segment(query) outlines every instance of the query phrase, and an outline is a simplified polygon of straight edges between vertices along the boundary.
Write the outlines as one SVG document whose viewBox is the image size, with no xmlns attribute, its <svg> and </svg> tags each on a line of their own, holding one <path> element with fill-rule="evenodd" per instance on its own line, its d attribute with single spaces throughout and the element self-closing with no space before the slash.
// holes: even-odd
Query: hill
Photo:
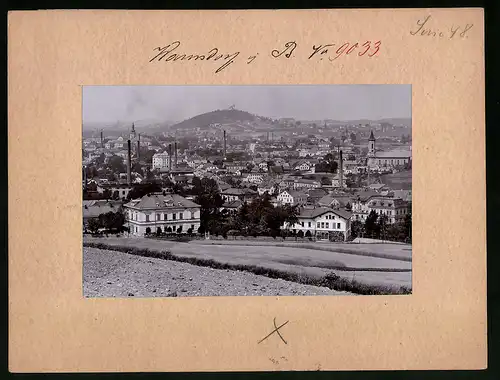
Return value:
<svg viewBox="0 0 500 380">
<path fill-rule="evenodd" d="M 224 110 L 217 110 L 198 115 L 183 121 L 172 126 L 171 129 L 184 129 L 205 128 L 209 128 L 211 124 L 219 124 L 243 122 L 247 121 L 251 122 L 256 121 L 258 117 L 245 111 L 233 109 L 228 109 Z"/>
</svg>

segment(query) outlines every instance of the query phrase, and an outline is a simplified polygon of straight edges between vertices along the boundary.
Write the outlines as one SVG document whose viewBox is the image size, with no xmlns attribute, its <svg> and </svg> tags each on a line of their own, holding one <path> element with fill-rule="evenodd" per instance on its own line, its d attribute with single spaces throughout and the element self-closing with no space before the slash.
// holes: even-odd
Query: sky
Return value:
<svg viewBox="0 0 500 380">
<path fill-rule="evenodd" d="M 200 114 L 218 109 L 226 109 L 233 105 L 238 109 L 262 116 L 275 118 L 290 117 L 300 120 L 319 120 L 330 119 L 339 120 L 401 118 L 411 118 L 411 85 L 280 85 L 278 86 L 251 85 L 247 86 L 83 86 L 83 124 L 128 122 L 144 120 L 181 121 Z"/>
</svg>

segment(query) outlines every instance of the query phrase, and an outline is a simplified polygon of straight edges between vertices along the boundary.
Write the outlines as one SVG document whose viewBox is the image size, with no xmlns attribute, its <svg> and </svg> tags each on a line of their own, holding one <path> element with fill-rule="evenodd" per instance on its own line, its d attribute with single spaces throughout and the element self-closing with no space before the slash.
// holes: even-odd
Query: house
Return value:
<svg viewBox="0 0 500 380">
<path fill-rule="evenodd" d="M 319 207 L 317 208 L 303 208 L 298 216 L 298 222 L 293 225 L 284 224 L 282 228 L 301 235 L 315 237 L 319 239 L 328 239 L 334 241 L 345 241 L 349 237 L 351 228 L 351 213 L 344 210 L 336 210 L 325 207 Z"/>
<path fill-rule="evenodd" d="M 169 162 L 170 156 L 167 151 L 162 153 L 155 153 L 152 158 L 152 165 L 153 169 L 160 169 L 165 168 L 169 166 Z"/>
<path fill-rule="evenodd" d="M 320 199 L 321 199 L 328 194 L 328 191 L 322 188 L 312 188 L 314 189 L 309 189 L 307 193 L 308 196 L 307 201 L 308 204 L 313 205 L 317 204 Z"/>
<path fill-rule="evenodd" d="M 357 194 L 357 197 L 353 200 L 352 204 L 353 220 L 365 221 L 372 210 L 376 212 L 380 215 L 387 215 L 389 219 L 388 223 L 394 223 L 404 218 L 409 211 L 409 202 L 399 198 L 395 198 L 388 195 L 383 195 L 374 191 L 366 191 Z"/>
<path fill-rule="evenodd" d="M 97 192 L 101 193 L 100 194 L 104 193 L 105 190 L 109 190 L 111 197 L 116 198 L 127 198 L 128 194 L 132 189 L 132 187 L 125 183 L 103 183 L 101 182 L 97 187 Z"/>
<path fill-rule="evenodd" d="M 342 195 L 328 194 L 320 199 L 318 202 L 318 206 L 323 207 L 328 207 L 332 208 L 337 209 L 345 208 L 352 203 L 352 199 L 351 196 L 347 195 Z"/>
<path fill-rule="evenodd" d="M 268 165 L 266 161 L 262 161 L 264 162 L 260 162 L 258 165 L 259 170 L 261 170 L 265 172 L 269 171 L 268 170 Z"/>
<path fill-rule="evenodd" d="M 232 213 L 236 212 L 240 209 L 243 204 L 244 203 L 240 200 L 239 199 L 227 202 L 226 202 L 221 206 L 220 211 L 226 210 L 230 213 Z"/>
<path fill-rule="evenodd" d="M 342 185 L 341 182 L 340 176 L 339 174 L 335 174 L 333 178 L 331 183 L 333 188 L 345 188 L 346 186 L 346 178 L 344 175 L 342 178 Z"/>
<path fill-rule="evenodd" d="M 258 194 L 257 192 L 251 189 L 246 188 L 244 189 L 232 188 L 228 188 L 228 189 L 221 191 L 221 195 L 225 202 L 231 202 L 237 200 L 239 200 L 243 202 L 249 201 L 257 196 Z"/>
<path fill-rule="evenodd" d="M 84 226 L 86 227 L 90 219 L 98 219 L 99 215 L 104 214 L 110 212 L 117 212 L 121 210 L 122 206 L 121 202 L 106 200 L 92 200 L 88 201 L 84 200 L 82 206 L 82 211 Z"/>
<path fill-rule="evenodd" d="M 285 190 L 280 193 L 277 197 L 277 199 L 278 203 L 282 204 L 297 205 L 301 205 L 306 204 L 307 200 L 307 195 L 304 193 L 292 190 Z"/>
<path fill-rule="evenodd" d="M 246 177 L 246 181 L 251 183 L 255 183 L 257 184 L 262 183 L 264 176 L 262 173 L 260 173 L 252 171 L 253 172 L 249 173 L 248 174 Z"/>
<path fill-rule="evenodd" d="M 277 189 L 277 187 L 274 182 L 271 181 L 269 182 L 259 184 L 257 188 L 257 193 L 258 191 L 259 195 L 263 195 L 264 193 L 273 194 L 274 194 Z"/>
<path fill-rule="evenodd" d="M 371 190 L 379 192 L 385 191 L 389 190 L 387 186 L 385 184 L 375 183 L 373 184 L 371 184 L 367 187 Z"/>
<path fill-rule="evenodd" d="M 368 207 L 370 211 L 374 211 L 380 216 L 387 216 L 388 223 L 393 224 L 404 220 L 405 216 L 409 213 L 409 206 L 408 202 L 398 198 L 372 198 L 368 203 Z"/>
<path fill-rule="evenodd" d="M 131 201 L 124 206 L 127 218 L 127 225 L 131 234 L 138 236 L 143 236 L 149 233 L 164 232 L 186 232 L 190 230 L 196 233 L 200 225 L 200 205 L 177 194 L 154 194 L 150 195 L 146 195 L 139 199 Z"/>
<path fill-rule="evenodd" d="M 294 180 L 293 184 L 293 188 L 296 189 L 305 189 L 320 188 L 321 186 L 321 182 L 316 180 L 310 179 L 301 178 L 299 179 Z"/>
</svg>

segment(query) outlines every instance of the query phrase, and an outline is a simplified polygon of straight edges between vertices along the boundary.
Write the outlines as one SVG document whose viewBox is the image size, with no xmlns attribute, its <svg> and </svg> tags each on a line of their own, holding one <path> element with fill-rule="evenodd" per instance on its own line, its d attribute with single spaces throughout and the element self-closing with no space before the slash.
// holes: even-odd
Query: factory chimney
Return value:
<svg viewBox="0 0 500 380">
<path fill-rule="evenodd" d="M 223 159 L 226 160 L 226 152 L 227 154 L 226 146 L 226 132 L 224 129 L 223 134 L 224 141 L 223 144 L 224 142 L 223 149 Z"/>
<path fill-rule="evenodd" d="M 131 185 L 131 139 L 127 140 L 128 149 L 127 162 L 127 183 L 130 187 Z"/>
<path fill-rule="evenodd" d="M 103 135 L 103 130 L 101 130 L 100 134 L 101 148 L 104 148 Z"/>
<path fill-rule="evenodd" d="M 168 147 L 168 168 L 170 172 L 172 168 L 172 144 L 169 144 Z"/>
<path fill-rule="evenodd" d="M 174 167 L 176 170 L 177 166 L 177 156 L 178 152 L 176 151 L 178 150 L 177 145 L 177 141 L 175 141 L 174 144 L 174 158 L 175 156 L 174 163 Z"/>
<path fill-rule="evenodd" d="M 343 178 L 343 154 L 341 149 L 340 152 L 340 168 L 339 177 L 340 187 L 342 188 L 344 187 Z"/>
</svg>

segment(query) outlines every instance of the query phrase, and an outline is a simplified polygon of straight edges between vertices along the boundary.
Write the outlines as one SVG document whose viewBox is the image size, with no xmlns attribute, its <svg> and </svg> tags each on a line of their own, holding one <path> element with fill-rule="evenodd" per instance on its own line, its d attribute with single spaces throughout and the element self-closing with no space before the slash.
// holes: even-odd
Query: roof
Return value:
<svg viewBox="0 0 500 380">
<path fill-rule="evenodd" d="M 374 184 L 369 185 L 369 188 L 374 189 L 380 189 L 384 187 L 387 187 L 385 186 L 387 185 L 383 184 L 376 183 Z"/>
<path fill-rule="evenodd" d="M 374 141 L 375 139 L 373 132 L 374 131 L 371 131 L 369 139 L 370 140 Z"/>
<path fill-rule="evenodd" d="M 104 214 L 108 212 L 117 212 L 121 206 L 118 204 L 105 201 L 95 200 L 97 201 L 84 201 L 83 206 L 83 218 L 97 218 L 100 214 Z"/>
<path fill-rule="evenodd" d="M 124 206 L 131 207 L 139 209 L 146 209 L 171 208 L 182 207 L 186 208 L 193 207 L 199 207 L 201 206 L 179 195 L 175 194 L 168 194 L 164 195 L 160 194 L 154 194 L 150 195 L 145 195 L 140 199 L 131 201 Z"/>
<path fill-rule="evenodd" d="M 308 196 L 305 193 L 297 191 L 291 190 L 287 192 L 294 198 L 301 197 L 305 198 Z"/>
<path fill-rule="evenodd" d="M 314 197 L 323 196 L 329 193 L 328 192 L 328 191 L 322 188 L 313 188 L 308 191 L 308 195 Z"/>
<path fill-rule="evenodd" d="M 368 190 L 369 191 L 364 191 L 356 193 L 355 196 L 357 199 L 363 202 L 364 202 L 375 196 L 379 197 L 381 196 L 380 193 L 374 191 Z"/>
<path fill-rule="evenodd" d="M 239 200 L 235 200 L 233 201 L 224 203 L 222 206 L 224 208 L 237 208 L 241 207 L 243 203 Z"/>
<path fill-rule="evenodd" d="M 319 208 L 307 209 L 303 209 L 298 217 L 299 218 L 315 218 L 324 214 L 330 212 L 345 219 L 350 219 L 352 213 L 349 212 L 344 210 L 336 210 L 326 207 L 317 207 Z"/>
<path fill-rule="evenodd" d="M 269 170 L 274 173 L 283 173 L 283 166 L 271 166 Z"/>
<path fill-rule="evenodd" d="M 385 151 L 381 151 L 377 152 L 376 151 L 375 158 L 411 158 L 412 155 L 410 150 L 397 149 L 398 150 Z"/>
</svg>

